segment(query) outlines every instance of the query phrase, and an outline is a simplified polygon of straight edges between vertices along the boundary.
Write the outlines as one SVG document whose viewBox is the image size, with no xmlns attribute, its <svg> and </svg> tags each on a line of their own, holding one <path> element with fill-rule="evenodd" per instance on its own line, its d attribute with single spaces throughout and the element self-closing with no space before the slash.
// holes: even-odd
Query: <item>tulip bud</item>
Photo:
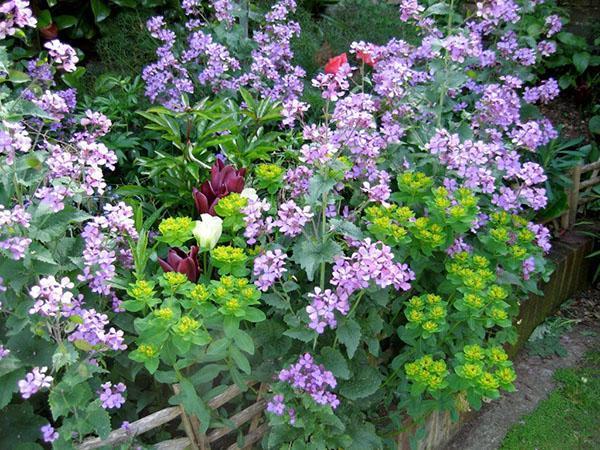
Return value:
<svg viewBox="0 0 600 450">
<path fill-rule="evenodd" d="M 193 230 L 193 234 L 196 239 L 199 246 L 202 250 L 210 250 L 215 247 L 222 233 L 222 225 L 223 223 L 222 218 L 208 214 L 201 214 L 201 220 L 196 221 L 195 227 Z"/>
<path fill-rule="evenodd" d="M 258 196 L 256 190 L 252 188 L 244 188 L 241 193 L 240 196 L 249 200 L 258 200 Z"/>
</svg>

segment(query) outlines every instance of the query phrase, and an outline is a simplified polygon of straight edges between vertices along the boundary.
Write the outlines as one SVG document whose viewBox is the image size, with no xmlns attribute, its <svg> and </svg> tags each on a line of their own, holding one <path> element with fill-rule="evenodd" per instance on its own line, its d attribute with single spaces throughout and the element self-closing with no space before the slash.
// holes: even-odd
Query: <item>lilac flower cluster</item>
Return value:
<svg viewBox="0 0 600 450">
<path fill-rule="evenodd" d="M 256 278 L 254 284 L 262 291 L 267 291 L 276 281 L 280 279 L 287 270 L 285 267 L 285 260 L 287 259 L 287 255 L 280 250 L 282 249 L 276 249 L 273 251 L 269 250 L 255 258 L 254 263 L 253 273 Z"/>
<path fill-rule="evenodd" d="M 281 370 L 278 376 L 278 380 L 288 384 L 293 388 L 295 392 L 302 394 L 307 394 L 319 405 L 327 405 L 334 409 L 338 407 L 340 402 L 336 395 L 329 391 L 337 386 L 337 381 L 331 372 L 325 369 L 324 365 L 319 365 L 315 363 L 313 357 L 308 353 L 306 353 L 299 358 L 297 363 L 290 366 L 289 368 Z M 290 423 L 294 424 L 296 414 L 294 409 L 285 405 L 283 395 L 279 394 L 273 397 L 267 406 L 267 411 L 277 415 L 281 416 L 287 411 L 290 417 Z"/>
<path fill-rule="evenodd" d="M 363 241 L 359 242 L 356 251 L 349 257 L 338 257 L 335 262 L 330 283 L 336 287 L 336 294 L 341 299 L 347 299 L 355 292 L 362 289 L 366 289 L 371 281 L 382 288 L 393 285 L 395 289 L 407 291 L 411 287 L 410 282 L 415 279 L 415 274 L 406 264 L 396 263 L 391 248 L 380 242 L 373 242 L 368 238 Z"/>
<path fill-rule="evenodd" d="M 74 72 L 76 69 L 76 65 L 79 60 L 74 49 L 69 45 L 62 43 L 59 40 L 55 39 L 44 44 L 44 46 L 48 51 L 49 55 L 57 66 L 67 72 Z"/>
<path fill-rule="evenodd" d="M 46 375 L 49 368 L 45 366 L 43 367 L 34 367 L 32 371 L 26 374 L 25 378 L 18 381 L 18 388 L 23 399 L 27 399 L 42 389 L 50 387 L 53 380 L 53 376 Z"/>
<path fill-rule="evenodd" d="M 107 409 L 118 409 L 125 403 L 125 399 L 122 394 L 126 391 L 126 385 L 121 382 L 113 386 L 111 382 L 107 382 L 103 384 L 102 383 L 101 388 L 98 392 L 99 398 L 102 403 L 102 408 Z"/>
<path fill-rule="evenodd" d="M 252 39 L 257 44 L 251 55 L 252 61 L 246 71 L 240 74 L 241 62 L 233 57 L 226 46 L 216 41 L 204 22 L 198 18 L 202 16 L 199 1 L 188 0 L 181 4 L 188 18 L 186 25 L 189 34 L 183 50 L 179 51 L 176 34 L 168 28 L 163 16 L 152 17 L 147 23 L 147 27 L 153 37 L 163 43 L 156 51 L 158 60 L 144 68 L 142 77 L 146 83 L 146 95 L 154 102 L 159 102 L 169 108 L 176 110 L 181 109 L 181 95 L 194 93 L 194 76 L 200 86 L 205 86 L 216 92 L 226 89 L 236 90 L 244 86 L 252 88 L 264 98 L 282 101 L 288 118 L 286 123 L 290 125 L 307 109 L 307 105 L 299 101 L 303 88 L 302 79 L 306 72 L 300 67 L 292 64 L 291 38 L 300 34 L 300 24 L 289 20 L 289 15 L 296 10 L 296 0 L 279 0 L 265 16 L 265 25 L 254 32 Z M 232 13 L 233 5 L 230 0 L 210 1 L 217 20 L 229 27 L 233 26 L 234 20 Z"/>
<path fill-rule="evenodd" d="M 288 200 L 287 202 L 280 204 L 278 212 L 278 219 L 273 223 L 284 235 L 292 237 L 296 236 L 302 233 L 303 228 L 309 220 L 311 220 L 314 215 L 311 211 L 310 206 L 306 206 L 301 208 L 292 200 Z"/>
<path fill-rule="evenodd" d="M 10 354 L 10 350 L 6 348 L 5 348 L 3 344 L 0 344 L 0 360 L 1 360 L 6 357 Z"/>
<path fill-rule="evenodd" d="M 523 97 L 525 101 L 529 103 L 533 103 L 540 102 L 546 104 L 553 100 L 558 96 L 560 92 L 558 84 L 553 78 L 549 78 L 543 82 L 538 86 L 530 88 L 531 87 L 526 87 L 524 91 Z"/>
<path fill-rule="evenodd" d="M 47 424 L 41 427 L 42 437 L 43 441 L 47 443 L 51 443 L 55 441 L 59 438 L 59 433 L 55 431 L 54 427 L 50 424 Z"/>
<path fill-rule="evenodd" d="M 308 191 L 309 185 L 309 181 L 313 174 L 312 170 L 305 166 L 301 165 L 289 169 L 284 176 L 285 185 L 286 189 L 291 189 L 290 195 L 294 198 L 304 194 Z"/>
<path fill-rule="evenodd" d="M 23 124 L 16 122 L 1 121 L 0 126 L 0 154 L 4 154 L 6 157 L 5 161 L 7 165 L 12 165 L 17 151 L 19 152 L 26 153 L 31 149 L 32 141 Z"/>
<path fill-rule="evenodd" d="M 267 201 L 261 200 L 257 197 L 252 197 L 248 199 L 248 205 L 240 210 L 244 216 L 246 227 L 244 234 L 248 244 L 252 245 L 256 243 L 258 238 L 262 235 L 270 233 L 273 227 L 273 219 L 270 217 L 263 218 L 263 214 L 270 210 L 271 206 Z"/>
<path fill-rule="evenodd" d="M 33 17 L 29 2 L 28 0 L 10 0 L 0 4 L 0 40 L 4 39 L 8 36 L 14 35 L 18 29 L 26 27 L 34 28 L 37 24 L 37 20 Z"/>
<path fill-rule="evenodd" d="M 112 290 L 108 283 L 115 277 L 116 270 L 115 264 L 118 258 L 128 268 L 131 263 L 131 254 L 126 239 L 128 237 L 136 240 L 138 235 L 134 225 L 132 208 L 121 201 L 116 205 L 105 204 L 103 216 L 96 217 L 86 224 L 81 235 L 85 240 L 85 248 L 83 252 L 84 268 L 78 280 L 89 282 L 91 291 L 107 295 L 112 295 Z"/>
<path fill-rule="evenodd" d="M 22 206 L 18 205 L 14 206 L 12 210 L 7 210 L 4 205 L 0 205 L 0 248 L 10 253 L 12 259 L 19 260 L 24 257 L 32 240 L 26 237 L 15 235 L 20 229 L 23 231 L 29 228 L 30 224 L 31 216 Z"/>
<path fill-rule="evenodd" d="M 124 341 L 124 332 L 111 327 L 106 332 L 106 328 L 109 324 L 108 315 L 97 312 L 93 309 L 80 309 L 78 312 L 81 318 L 82 322 L 78 324 L 74 331 L 68 335 L 68 339 L 73 342 L 80 341 L 87 343 L 95 351 L 102 351 L 108 349 L 116 351 L 128 349 Z"/>
<path fill-rule="evenodd" d="M 310 320 L 309 327 L 314 330 L 319 334 L 322 334 L 327 326 L 333 330 L 338 325 L 334 314 L 336 310 L 343 315 L 348 315 L 349 309 L 348 296 L 339 297 L 329 289 L 322 291 L 319 287 L 315 287 L 314 293 L 309 293 L 307 297 L 311 298 L 311 303 L 305 308 Z"/>
</svg>

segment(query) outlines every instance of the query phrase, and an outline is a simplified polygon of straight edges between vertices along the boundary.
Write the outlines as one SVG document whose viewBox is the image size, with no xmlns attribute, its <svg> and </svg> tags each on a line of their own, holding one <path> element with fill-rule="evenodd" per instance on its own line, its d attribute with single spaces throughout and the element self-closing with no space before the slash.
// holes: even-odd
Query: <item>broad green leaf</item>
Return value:
<svg viewBox="0 0 600 450">
<path fill-rule="evenodd" d="M 87 414 L 86 419 L 91 425 L 101 439 L 106 439 L 111 432 L 111 428 L 110 417 L 108 413 L 105 409 L 101 407 L 99 399 L 89 405 L 87 409 Z"/>
<path fill-rule="evenodd" d="M 367 364 L 362 364 L 353 368 L 353 374 L 350 380 L 341 382 L 338 392 L 343 396 L 351 400 L 356 400 L 367 397 L 377 391 L 381 383 L 381 377 L 379 371 L 375 368 Z"/>
<path fill-rule="evenodd" d="M 91 0 L 91 4 L 92 10 L 94 14 L 96 22 L 100 22 L 107 18 L 110 14 L 110 9 L 103 0 Z"/>
<path fill-rule="evenodd" d="M 347 361 L 346 360 L 339 350 L 335 349 L 331 347 L 325 347 L 321 350 L 322 362 L 327 370 L 331 371 L 336 378 L 346 380 L 350 378 L 350 373 Z"/>
<path fill-rule="evenodd" d="M 584 73 L 587 68 L 589 64 L 591 55 L 587 52 L 578 52 L 573 55 L 572 59 L 575 66 L 579 74 Z"/>
<path fill-rule="evenodd" d="M 200 431 L 204 434 L 210 425 L 211 415 L 210 410 L 203 400 L 198 395 L 191 381 L 185 378 L 182 378 L 179 383 L 180 393 L 168 399 L 170 404 L 181 404 L 186 412 L 195 416 L 200 420 Z"/>
<path fill-rule="evenodd" d="M 588 125 L 589 127 L 590 132 L 594 134 L 600 134 L 600 115 L 594 115 L 590 120 Z"/>
<path fill-rule="evenodd" d="M 341 253 L 341 246 L 331 239 L 327 239 L 324 243 L 319 241 L 305 239 L 301 239 L 294 245 L 293 252 L 293 260 L 305 270 L 309 281 L 313 281 L 316 268 L 322 263 L 328 263 L 332 262 L 335 256 Z"/>
<path fill-rule="evenodd" d="M 341 342 L 346 346 L 346 350 L 349 358 L 352 359 L 359 345 L 361 336 L 361 329 L 359 324 L 355 320 L 351 319 L 348 319 L 339 324 L 336 333 L 339 340 Z"/>
</svg>

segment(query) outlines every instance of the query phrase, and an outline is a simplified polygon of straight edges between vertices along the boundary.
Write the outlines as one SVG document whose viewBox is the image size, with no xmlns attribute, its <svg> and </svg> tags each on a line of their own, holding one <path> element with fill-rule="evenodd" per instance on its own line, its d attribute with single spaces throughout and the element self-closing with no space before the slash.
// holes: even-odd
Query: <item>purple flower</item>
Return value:
<svg viewBox="0 0 600 450">
<path fill-rule="evenodd" d="M 118 409 L 125 403 L 125 399 L 122 394 L 125 392 L 126 388 L 125 384 L 119 382 L 117 385 L 113 386 L 111 382 L 107 382 L 101 385 L 101 389 L 98 391 L 99 397 L 102 403 L 102 408 L 107 409 Z"/>
<path fill-rule="evenodd" d="M 42 438 L 44 442 L 51 443 L 58 439 L 59 437 L 59 433 L 55 431 L 54 427 L 50 424 L 47 424 L 41 427 L 42 437 Z"/>
<path fill-rule="evenodd" d="M 10 354 L 10 350 L 6 348 L 5 348 L 3 344 L 0 344 L 0 360 L 1 360 Z"/>
<path fill-rule="evenodd" d="M 403 0 L 400 4 L 400 19 L 402 22 L 406 22 L 410 19 L 419 20 L 420 18 L 420 13 L 424 12 L 424 7 L 420 6 L 416 0 Z"/>
<path fill-rule="evenodd" d="M 4 40 L 7 36 L 11 36 L 15 34 L 17 30 L 26 26 L 32 28 L 36 26 L 37 20 L 33 17 L 28 0 L 10 0 L 0 4 L 0 15 L 4 16 L 0 21 L 0 40 Z"/>
<path fill-rule="evenodd" d="M 279 416 L 283 415 L 285 411 L 284 396 L 278 394 L 273 397 L 268 403 L 266 409 L 267 411 Z"/>
<path fill-rule="evenodd" d="M 535 270 L 535 261 L 534 257 L 529 257 L 523 261 L 522 265 L 523 279 L 526 281 L 530 279 L 530 274 L 534 272 Z"/>
<path fill-rule="evenodd" d="M 562 23 L 561 18 L 557 15 L 551 15 L 546 18 L 545 23 L 548 27 L 547 35 L 545 36 L 550 37 L 562 30 Z"/>
<path fill-rule="evenodd" d="M 280 279 L 287 270 L 285 267 L 285 261 L 288 257 L 280 249 L 276 249 L 273 251 L 269 250 L 255 258 L 253 273 L 257 278 L 254 283 L 261 291 L 267 291 L 276 281 Z"/>
<path fill-rule="evenodd" d="M 270 233 L 273 227 L 273 220 L 270 216 L 263 220 L 263 213 L 270 211 L 271 206 L 267 201 L 261 200 L 257 197 L 249 197 L 247 206 L 241 209 L 241 211 L 244 215 L 244 219 L 246 226 L 244 233 L 245 236 L 249 245 L 255 244 L 260 236 L 264 234 Z"/>
<path fill-rule="evenodd" d="M 167 259 L 157 258 L 160 265 L 165 272 L 176 272 L 185 274 L 190 281 L 194 283 L 197 282 L 201 271 L 198 259 L 199 248 L 196 246 L 190 246 L 190 253 L 186 253 L 182 250 L 178 248 L 173 248 L 169 249 Z"/>
<path fill-rule="evenodd" d="M 290 200 L 280 205 L 278 213 L 278 218 L 273 225 L 279 227 L 280 231 L 287 236 L 293 237 L 299 235 L 305 225 L 315 215 L 310 211 L 310 206 L 306 206 L 303 208 L 298 207 L 293 200 Z"/>
<path fill-rule="evenodd" d="M 74 49 L 70 46 L 62 43 L 59 40 L 55 39 L 44 44 L 44 46 L 49 52 L 50 56 L 58 66 L 67 72 L 72 72 L 76 70 L 76 65 L 79 60 Z"/>
<path fill-rule="evenodd" d="M 27 399 L 42 389 L 50 387 L 53 380 L 53 377 L 46 375 L 48 369 L 45 365 L 44 367 L 34 367 L 32 371 L 26 374 L 25 379 L 19 380 L 18 383 L 19 390 L 23 399 Z"/>
<path fill-rule="evenodd" d="M 332 329 L 336 328 L 337 322 L 333 311 L 337 310 L 344 315 L 348 314 L 349 308 L 348 302 L 346 297 L 340 298 L 329 289 L 322 291 L 319 287 L 315 287 L 314 293 L 309 293 L 308 297 L 312 299 L 310 304 L 305 308 L 310 320 L 309 328 L 314 329 L 318 334 L 322 334 L 327 326 Z"/>
<path fill-rule="evenodd" d="M 278 376 L 279 381 L 288 383 L 296 390 L 310 395 L 317 404 L 322 405 L 328 405 L 335 409 L 340 403 L 336 395 L 328 390 L 335 388 L 337 384 L 336 379 L 330 371 L 325 370 L 324 366 L 315 364 L 312 356 L 308 352 L 300 357 L 297 363 L 292 365 L 287 369 L 282 369 Z"/>
</svg>

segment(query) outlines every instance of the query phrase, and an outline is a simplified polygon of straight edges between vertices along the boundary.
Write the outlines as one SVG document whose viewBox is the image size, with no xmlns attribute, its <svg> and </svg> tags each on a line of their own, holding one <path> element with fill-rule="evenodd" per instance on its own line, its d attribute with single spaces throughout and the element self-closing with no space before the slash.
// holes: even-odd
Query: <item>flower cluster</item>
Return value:
<svg viewBox="0 0 600 450">
<path fill-rule="evenodd" d="M 33 17 L 28 0 L 10 0 L 0 4 L 0 39 L 4 39 L 8 36 L 14 35 L 19 28 L 28 27 L 34 28 L 37 24 L 37 20 Z"/>
<path fill-rule="evenodd" d="M 280 279 L 287 270 L 285 267 L 285 260 L 287 259 L 287 255 L 282 252 L 280 248 L 273 251 L 269 250 L 255 258 L 254 263 L 253 273 L 256 278 L 255 285 L 262 291 L 267 291 L 276 281 Z"/>
<path fill-rule="evenodd" d="M 103 384 L 102 383 L 101 388 L 98 392 L 99 398 L 102 403 L 102 408 L 107 409 L 118 409 L 125 403 L 125 399 L 122 394 L 126 391 L 126 385 L 122 383 L 119 383 L 113 386 L 111 382 L 107 382 Z"/>
<path fill-rule="evenodd" d="M 319 405 L 327 405 L 334 409 L 338 407 L 340 403 L 336 395 L 329 390 L 336 387 L 337 381 L 331 372 L 326 370 L 323 366 L 315 363 L 313 358 L 308 352 L 300 357 L 297 363 L 290 366 L 289 368 L 281 370 L 278 376 L 278 381 L 289 384 L 297 393 L 307 394 Z M 277 415 L 283 415 L 286 408 L 290 418 L 290 423 L 294 424 L 295 416 L 295 412 L 293 408 L 286 407 L 284 403 L 284 396 L 280 394 L 274 396 L 267 406 L 267 410 Z"/>
<path fill-rule="evenodd" d="M 34 367 L 32 371 L 26 374 L 25 379 L 19 380 L 18 383 L 18 388 L 23 399 L 27 399 L 42 389 L 50 387 L 53 380 L 53 376 L 46 375 L 48 369 L 45 365 L 44 367 Z"/>
</svg>

